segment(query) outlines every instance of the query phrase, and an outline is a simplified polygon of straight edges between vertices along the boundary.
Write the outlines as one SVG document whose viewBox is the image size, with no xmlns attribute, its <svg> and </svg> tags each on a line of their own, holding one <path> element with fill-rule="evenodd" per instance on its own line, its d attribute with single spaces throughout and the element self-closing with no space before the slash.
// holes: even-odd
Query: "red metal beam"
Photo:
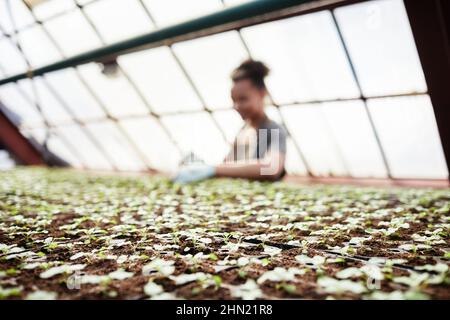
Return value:
<svg viewBox="0 0 450 320">
<path fill-rule="evenodd" d="M 44 162 L 42 155 L 34 147 L 20 132 L 12 122 L 6 116 L 0 108 L 0 140 L 13 155 L 21 162 L 26 165 L 45 165 L 45 160 Z"/>
<path fill-rule="evenodd" d="M 446 0 L 428 0 L 424 1 L 410 0 L 404 0 L 405 5 L 418 52 L 426 80 L 429 94 L 431 99 L 438 128 L 443 149 L 449 171 L 450 173 L 450 67 L 450 1 Z"/>
</svg>

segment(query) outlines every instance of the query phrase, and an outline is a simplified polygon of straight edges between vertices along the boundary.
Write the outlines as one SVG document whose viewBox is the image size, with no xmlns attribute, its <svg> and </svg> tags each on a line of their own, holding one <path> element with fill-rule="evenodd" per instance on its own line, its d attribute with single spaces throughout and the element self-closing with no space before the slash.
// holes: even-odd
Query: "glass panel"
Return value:
<svg viewBox="0 0 450 320">
<path fill-rule="evenodd" d="M 81 127 L 77 125 L 67 125 L 56 128 L 56 131 L 67 141 L 77 148 L 77 150 L 80 155 L 84 160 L 83 163 L 85 163 L 88 168 L 93 169 L 102 169 L 111 170 L 112 168 L 107 159 L 103 155 L 100 151 L 98 146 L 92 142 L 92 141 Z M 99 137 L 95 137 L 98 141 L 102 141 Z"/>
<path fill-rule="evenodd" d="M 232 6 L 241 4 L 250 2 L 253 0 L 224 0 L 225 4 L 228 6 Z"/>
<path fill-rule="evenodd" d="M 292 139 L 288 137 L 287 142 L 287 147 L 285 163 L 285 167 L 287 174 L 306 175 L 307 171 L 303 162 L 296 148 Z"/>
<path fill-rule="evenodd" d="M 39 67 L 61 59 L 61 56 L 46 34 L 44 32 L 40 25 L 36 25 L 20 32 L 18 36 L 19 41 L 24 53 L 30 62 L 33 67 Z"/>
<path fill-rule="evenodd" d="M 179 0 L 145 0 L 143 1 L 156 23 L 158 27 L 161 27 L 177 23 L 197 17 L 208 14 L 214 11 L 222 9 L 222 3 L 218 0 L 197 0 L 193 1 Z"/>
<path fill-rule="evenodd" d="M 104 147 L 109 156 L 109 158 L 116 166 L 120 170 L 137 171 L 146 169 L 146 167 L 138 157 L 122 133 L 115 124 L 113 121 L 105 121 L 104 122 L 92 123 L 86 125 L 87 128 L 96 139 L 101 142 L 102 146 Z"/>
<path fill-rule="evenodd" d="M 273 106 L 265 106 L 265 112 L 268 117 L 272 120 L 276 122 L 281 125 L 282 123 L 281 115 L 280 114 L 279 110 L 277 110 L 277 107 Z"/>
<path fill-rule="evenodd" d="M 373 115 L 373 118 L 392 171 L 392 176 L 400 178 L 448 178 L 448 173 L 438 132 L 434 114 L 430 99 L 427 95 L 413 97 L 405 97 L 368 100 L 369 107 Z"/>
<path fill-rule="evenodd" d="M 19 85 L 26 94 L 29 99 L 34 102 L 38 102 L 40 106 L 44 116 L 48 121 L 51 124 L 55 125 L 59 123 L 66 122 L 71 122 L 72 118 L 61 103 L 49 89 L 40 76 L 32 79 L 34 80 L 25 79 L 18 82 Z M 37 97 L 35 97 L 32 87 L 31 81 L 34 81 L 37 94 Z"/>
<path fill-rule="evenodd" d="M 43 25 L 45 27 L 58 44 L 66 56 L 73 55 L 93 49 L 101 45 L 100 41 L 92 28 L 79 10 L 77 10 L 50 20 Z"/>
<path fill-rule="evenodd" d="M 113 116 L 119 117 L 128 115 L 147 114 L 149 111 L 141 99 L 128 81 L 118 69 L 116 76 L 107 76 L 102 73 L 98 65 L 92 63 L 78 67 L 78 69 L 85 82 L 89 85 L 94 92 Z"/>
<path fill-rule="evenodd" d="M 184 153 L 192 152 L 202 159 L 206 162 L 212 164 L 221 163 L 228 151 L 229 146 L 227 144 L 224 140 L 221 133 L 210 117 L 210 115 L 205 112 L 200 113 L 162 117 L 161 120 L 168 128 L 172 134 L 172 135 L 179 144 Z"/>
<path fill-rule="evenodd" d="M 43 124 L 43 120 L 34 105 L 29 102 L 18 89 L 16 84 L 11 83 L 4 85 L 0 86 L 0 100 L 7 109 L 8 117 L 17 125 L 26 125 L 30 126 L 41 125 Z"/>
<path fill-rule="evenodd" d="M 33 11 L 37 19 L 42 21 L 47 19 L 58 14 L 75 8 L 75 4 L 73 0 L 54 0 L 50 1 L 43 1 L 37 5 L 33 6 Z"/>
<path fill-rule="evenodd" d="M 35 21 L 23 1 L 11 0 L 4 1 L 0 1 L 0 24 L 3 29 L 6 33 L 13 34 L 13 24 L 16 30 L 18 31 L 26 26 L 31 25 Z M 8 7 L 8 2 L 11 6 L 11 11 L 14 24 L 11 21 L 9 12 Z"/>
<path fill-rule="evenodd" d="M 324 119 L 322 112 L 317 104 L 305 104 L 307 105 L 282 107 L 281 111 L 286 122 L 286 125 L 302 151 L 306 160 L 310 166 L 313 174 L 322 176 L 331 175 L 346 175 L 346 171 L 340 158 L 328 126 Z"/>
<path fill-rule="evenodd" d="M 212 114 L 218 124 L 221 128 L 225 135 L 228 143 L 233 143 L 239 131 L 243 126 L 244 122 L 238 113 L 234 110 L 224 110 L 222 111 L 217 111 Z"/>
<path fill-rule="evenodd" d="M 242 30 L 242 35 L 252 54 L 253 58 L 264 61 L 271 68 L 271 72 L 267 80 L 267 85 L 274 100 L 279 104 L 285 104 L 300 101 L 305 101 L 357 97 L 359 93 L 354 81 L 331 16 L 330 12 L 324 11 L 308 15 L 264 24 Z"/>
<path fill-rule="evenodd" d="M 115 42 L 133 37 L 143 33 L 149 32 L 154 28 L 150 20 L 143 9 L 142 5 L 137 0 L 100 0 L 86 6 L 83 9 L 89 17 L 103 38 L 108 43 Z"/>
<path fill-rule="evenodd" d="M 96 1 L 98 0 L 75 0 L 78 4 L 83 6 L 84 5 L 88 4 L 92 2 Z"/>
<path fill-rule="evenodd" d="M 232 107 L 232 102 L 230 97 L 231 81 L 230 76 L 232 71 L 244 60 L 248 57 L 244 48 L 236 32 L 232 31 L 212 36 L 197 39 L 176 44 L 173 46 L 175 51 L 199 90 L 209 108 L 214 109 L 221 108 Z"/>
<path fill-rule="evenodd" d="M 79 120 L 84 120 L 96 118 L 102 118 L 106 116 L 97 102 L 92 96 L 88 90 L 83 84 L 73 69 L 65 69 L 58 71 L 49 73 L 45 75 L 45 77 L 50 85 L 55 89 L 66 104 Z"/>
<path fill-rule="evenodd" d="M 119 62 L 123 67 L 125 71 L 131 78 L 143 94 L 154 111 L 159 113 L 170 112 L 185 110 L 198 110 L 202 109 L 201 103 L 197 96 L 167 47 L 162 47 L 119 57 Z"/>
<path fill-rule="evenodd" d="M 351 175 L 358 177 L 386 177 L 387 175 L 380 152 L 363 103 L 362 101 L 350 101 L 344 102 L 325 103 L 320 106 L 332 131 L 332 133 L 346 161 Z"/>
<path fill-rule="evenodd" d="M 401 0 L 383 0 L 363 3 L 355 5 L 342 7 L 336 10 L 336 16 L 341 28 L 365 95 L 384 95 L 417 91 L 423 92 L 427 90 L 426 85 L 405 8 Z"/>
<path fill-rule="evenodd" d="M 27 68 L 26 62 L 23 57 L 19 50 L 17 49 L 16 45 L 12 43 L 10 39 L 5 37 L 0 39 L 0 66 L 3 72 L 7 75 L 14 75 L 18 73 L 25 72 Z"/>
<path fill-rule="evenodd" d="M 37 128 L 35 129 L 21 130 L 21 132 L 40 152 L 48 154 L 49 153 L 54 157 L 56 157 L 66 162 L 71 166 L 79 168 L 83 166 L 76 154 L 74 154 L 73 149 L 73 145 L 68 145 L 66 140 L 65 142 L 62 137 L 58 136 L 57 131 L 52 132 L 48 137 L 47 144 L 47 148 L 45 151 L 43 147 L 46 134 L 46 128 Z"/>
<path fill-rule="evenodd" d="M 120 122 L 120 124 L 140 149 L 147 158 L 150 166 L 155 169 L 172 173 L 177 169 L 180 158 L 180 154 L 170 139 L 157 121 L 152 117 L 144 117 L 146 118 L 124 120 Z"/>
<path fill-rule="evenodd" d="M 69 147 L 64 143 L 62 139 L 57 136 L 53 135 L 51 135 L 49 140 L 47 144 L 48 152 L 49 150 L 52 154 L 65 161 L 70 165 L 76 168 L 80 168 L 83 166 L 79 159 L 73 153 Z"/>
<path fill-rule="evenodd" d="M 28 140 L 35 148 L 41 152 L 44 152 L 43 146 L 47 133 L 47 129 L 45 128 L 34 128 L 32 129 L 20 129 L 20 131 Z"/>
<path fill-rule="evenodd" d="M 286 161 L 285 166 L 287 173 L 291 174 L 304 175 L 308 172 L 307 171 L 303 162 L 291 137 L 287 137 L 287 142 Z M 280 112 L 277 107 L 273 106 L 265 106 L 265 112 L 270 119 L 283 126 L 285 124 L 282 120 Z"/>
</svg>

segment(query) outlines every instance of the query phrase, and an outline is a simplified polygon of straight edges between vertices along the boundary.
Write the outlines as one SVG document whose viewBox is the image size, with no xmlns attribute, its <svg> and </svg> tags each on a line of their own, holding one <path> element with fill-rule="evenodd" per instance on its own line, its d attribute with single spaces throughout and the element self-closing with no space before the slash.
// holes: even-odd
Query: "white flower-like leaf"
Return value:
<svg viewBox="0 0 450 320">
<path fill-rule="evenodd" d="M 172 274 L 175 270 L 174 261 L 169 260 L 165 260 L 157 258 L 148 264 L 143 267 L 142 272 L 145 275 L 150 275 L 150 274 L 155 272 L 160 274 L 164 276 L 168 276 Z"/>
<path fill-rule="evenodd" d="M 67 265 L 64 265 L 53 267 L 45 271 L 40 274 L 40 278 L 47 279 L 59 274 L 64 273 L 72 273 L 75 271 L 83 270 L 86 265 L 85 264 L 81 264 L 69 265 L 65 264 Z"/>
<path fill-rule="evenodd" d="M 250 263 L 250 260 L 246 257 L 240 257 L 237 261 L 237 265 L 240 266 L 244 266 Z"/>
<path fill-rule="evenodd" d="M 406 285 L 410 287 L 415 288 L 419 286 L 426 280 L 429 278 L 429 274 L 425 273 L 419 274 L 421 273 L 412 272 L 409 277 L 405 276 L 392 278 L 394 282 Z"/>
<path fill-rule="evenodd" d="M 280 267 L 276 267 L 274 270 L 268 271 L 263 274 L 258 278 L 257 283 L 260 284 L 265 282 L 266 281 L 282 282 L 283 281 L 296 281 L 296 275 L 301 275 L 305 273 L 305 270 L 296 268 L 291 268 L 287 269 Z"/>
<path fill-rule="evenodd" d="M 119 280 L 123 280 L 131 277 L 135 274 L 131 272 L 128 272 L 122 269 L 119 269 L 115 271 L 108 274 L 108 276 L 112 279 Z"/>
<path fill-rule="evenodd" d="M 234 286 L 230 288 L 230 292 L 232 297 L 240 298 L 244 300 L 254 300 L 263 296 L 263 294 L 258 285 L 253 279 L 247 279 L 246 283 L 242 285 L 238 286 Z"/>
<path fill-rule="evenodd" d="M 164 292 L 164 290 L 162 286 L 157 284 L 152 281 L 149 281 L 144 287 L 144 293 L 149 296 L 152 297 L 160 294 Z"/>
<path fill-rule="evenodd" d="M 282 250 L 282 249 L 276 247 L 265 245 L 264 244 L 264 249 L 263 253 L 272 256 L 279 254 Z"/>
<path fill-rule="evenodd" d="M 317 255 L 312 258 L 309 257 L 305 255 L 297 255 L 295 258 L 297 262 L 306 265 L 318 267 L 322 266 L 326 261 L 326 258 L 322 256 L 319 256 Z"/>
<path fill-rule="evenodd" d="M 443 263 L 438 263 L 434 265 L 429 265 L 429 264 L 421 266 L 416 266 L 415 269 L 418 270 L 423 270 L 431 272 L 444 273 L 448 271 L 449 269 L 448 265 Z"/>
<path fill-rule="evenodd" d="M 171 276 L 170 278 L 174 281 L 176 285 L 182 285 L 189 282 L 198 281 L 205 281 L 210 279 L 211 275 L 210 274 L 206 274 L 202 272 L 196 272 L 198 273 L 187 274 L 183 274 L 176 276 Z"/>
<path fill-rule="evenodd" d="M 30 293 L 26 296 L 26 300 L 53 300 L 57 299 L 57 293 L 48 291 L 40 290 L 35 291 Z"/>
<path fill-rule="evenodd" d="M 106 275 L 81 275 L 79 279 L 80 284 L 98 284 L 104 282 L 105 282 L 110 278 Z"/>
<path fill-rule="evenodd" d="M 80 253 L 77 253 L 71 256 L 70 259 L 71 260 L 75 260 L 80 258 L 86 255 L 86 253 L 82 252 L 78 252 Z"/>
<path fill-rule="evenodd" d="M 428 300 L 429 296 L 420 292 L 412 291 L 403 292 L 398 290 L 396 291 L 388 292 L 376 291 L 365 297 L 365 299 L 380 300 Z"/>
<path fill-rule="evenodd" d="M 376 280 L 382 280 L 384 279 L 384 275 L 380 268 L 377 265 L 373 264 L 367 264 L 360 268 L 360 269 L 363 273 L 367 275 L 367 277 Z"/>
<path fill-rule="evenodd" d="M 317 282 L 320 287 L 327 293 L 338 293 L 350 292 L 360 294 L 367 291 L 365 287 L 361 283 L 348 280 L 339 280 L 329 277 L 320 277 Z"/>
<path fill-rule="evenodd" d="M 363 275 L 363 273 L 359 268 L 351 267 L 349 268 L 347 268 L 336 273 L 336 277 L 340 279 L 346 279 L 354 277 L 359 277 Z"/>
</svg>

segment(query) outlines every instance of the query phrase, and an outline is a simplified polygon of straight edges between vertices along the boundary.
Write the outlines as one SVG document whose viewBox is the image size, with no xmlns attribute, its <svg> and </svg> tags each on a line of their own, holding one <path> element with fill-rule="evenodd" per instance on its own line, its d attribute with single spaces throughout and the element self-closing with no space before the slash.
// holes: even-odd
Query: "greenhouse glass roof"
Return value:
<svg viewBox="0 0 450 320">
<path fill-rule="evenodd" d="M 267 102 L 267 112 L 271 118 L 285 126 L 288 131 L 287 171 L 291 174 L 322 176 L 375 177 L 448 179 L 448 171 L 426 82 L 403 1 L 399 0 L 377 0 L 348 5 L 254 25 L 120 55 L 117 59 L 118 68 L 111 73 L 101 64 L 93 62 L 48 73 L 43 75 L 0 85 L 0 106 L 25 136 L 41 147 L 45 145 L 53 153 L 79 168 L 133 171 L 151 169 L 172 172 L 186 153 L 193 152 L 209 163 L 218 163 L 224 158 L 234 137 L 243 124 L 230 99 L 231 71 L 248 57 L 264 61 L 272 69 L 267 81 L 270 97 Z M 246 1 L 194 0 L 73 0 L 25 1 L 0 1 L 0 79 L 33 70 L 75 55 L 122 41 L 190 19 L 222 10 Z"/>
</svg>

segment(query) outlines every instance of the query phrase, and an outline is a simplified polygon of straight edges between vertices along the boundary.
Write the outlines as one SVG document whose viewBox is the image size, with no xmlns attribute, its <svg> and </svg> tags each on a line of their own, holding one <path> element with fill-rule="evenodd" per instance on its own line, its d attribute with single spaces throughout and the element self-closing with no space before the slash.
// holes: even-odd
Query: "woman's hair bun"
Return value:
<svg viewBox="0 0 450 320">
<path fill-rule="evenodd" d="M 270 70 L 263 62 L 249 59 L 240 64 L 233 72 L 231 76 L 232 80 L 236 82 L 240 80 L 247 79 L 251 80 L 258 88 L 265 88 L 264 78 L 269 74 Z"/>
</svg>

